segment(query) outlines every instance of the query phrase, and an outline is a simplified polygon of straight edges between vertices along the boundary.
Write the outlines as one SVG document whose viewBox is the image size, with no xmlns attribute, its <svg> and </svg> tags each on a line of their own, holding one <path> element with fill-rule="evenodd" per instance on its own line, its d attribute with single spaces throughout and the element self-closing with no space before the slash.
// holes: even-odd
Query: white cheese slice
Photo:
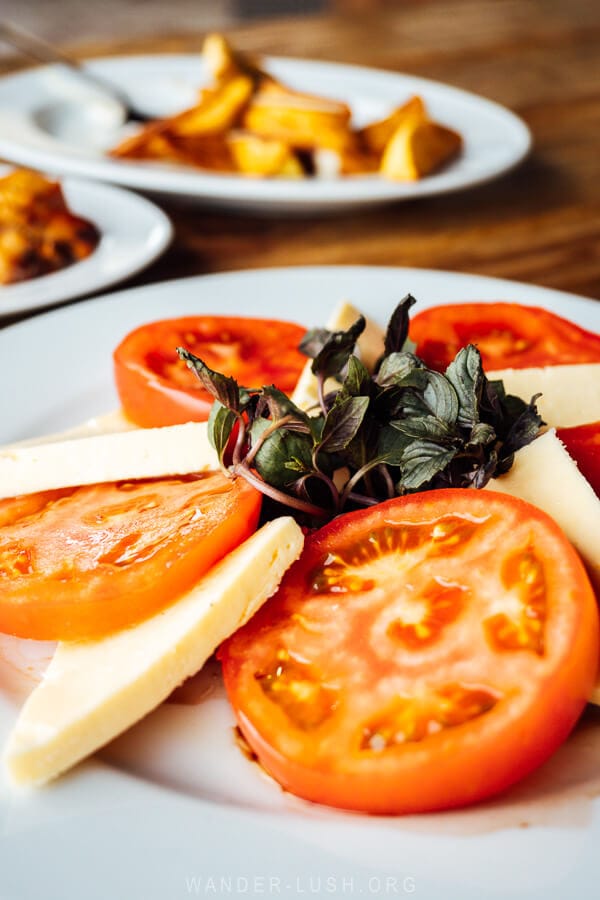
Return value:
<svg viewBox="0 0 600 900">
<path fill-rule="evenodd" d="M 366 317 L 366 326 L 357 343 L 361 360 L 368 370 L 372 371 L 377 361 L 384 351 L 385 332 L 381 327 Z M 312 360 L 308 360 L 299 378 L 291 398 L 294 403 L 301 408 L 307 410 L 316 405 L 318 401 L 317 381 L 311 370 Z M 334 309 L 325 326 L 329 331 L 347 330 L 357 319 L 362 313 L 350 303 L 342 301 Z M 332 390 L 337 383 L 331 378 L 326 384 L 325 390 Z"/>
<path fill-rule="evenodd" d="M 50 780 L 74 765 L 135 723 L 162 702 L 183 680 L 197 672 L 219 644 L 247 621 L 277 588 L 285 571 L 301 553 L 303 542 L 302 529 L 289 517 L 282 517 L 267 524 L 210 571 L 196 587 L 171 606 L 136 626 L 95 641 L 59 644 L 43 680 L 28 697 L 9 739 L 5 754 L 5 765 L 12 780 L 21 784 L 39 784 Z"/>
<path fill-rule="evenodd" d="M 209 442 L 206 423 L 189 423 L 159 428 L 139 429 L 103 434 L 0 450 L 0 499 L 40 491 L 106 482 L 187 474 L 218 468 L 217 456 Z"/>
<path fill-rule="evenodd" d="M 129 419 L 125 415 L 121 408 L 105 414 L 93 417 L 75 426 L 60 432 L 29 438 L 0 448 L 0 452 L 5 450 L 38 445 L 40 444 L 86 437 L 101 434 L 118 432 L 138 429 L 136 425 Z"/>
<path fill-rule="evenodd" d="M 545 422 L 552 427 L 572 427 L 600 420 L 600 363 L 589 364 L 549 366 L 542 368 L 507 369 L 486 373 L 490 380 L 502 379 L 507 393 L 514 394 L 529 402 L 532 396 L 538 393 L 543 394 L 537 401 L 538 408 Z"/>
</svg>

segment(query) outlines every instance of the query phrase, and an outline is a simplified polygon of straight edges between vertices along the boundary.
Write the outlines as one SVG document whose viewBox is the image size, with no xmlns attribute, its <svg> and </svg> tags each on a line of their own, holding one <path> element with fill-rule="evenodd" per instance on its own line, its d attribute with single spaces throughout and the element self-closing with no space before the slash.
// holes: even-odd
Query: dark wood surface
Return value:
<svg viewBox="0 0 600 900">
<path fill-rule="evenodd" d="M 595 0 L 432 0 L 420 3 L 396 3 L 369 13 L 324 15 L 258 22 L 231 30 L 231 39 L 243 50 L 367 65 L 429 77 L 485 95 L 522 115 L 534 134 L 535 147 L 529 159 L 514 172 L 485 186 L 454 195 L 395 204 L 364 212 L 350 212 L 334 218 L 268 219 L 210 212 L 200 207 L 171 200 L 163 205 L 177 227 L 174 244 L 162 259 L 125 285 L 143 284 L 171 278 L 235 269 L 307 264 L 376 264 L 417 266 L 494 275 L 550 286 L 600 299 L 600 4 Z M 81 57 L 125 52 L 198 51 L 203 34 L 175 34 L 148 39 L 125 38 L 75 48 Z M 0 71 L 8 71 L 18 63 L 4 59 Z"/>
</svg>

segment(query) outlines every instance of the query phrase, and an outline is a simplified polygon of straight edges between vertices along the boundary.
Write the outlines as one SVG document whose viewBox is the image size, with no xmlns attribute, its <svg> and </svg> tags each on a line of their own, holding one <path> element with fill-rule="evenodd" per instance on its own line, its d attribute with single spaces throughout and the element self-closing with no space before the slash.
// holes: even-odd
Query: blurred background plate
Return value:
<svg viewBox="0 0 600 900">
<path fill-rule="evenodd" d="M 0 79 L 0 154 L 11 160 L 37 168 L 103 180 L 143 190 L 191 197 L 225 208 L 258 212 L 331 212 L 348 208 L 458 191 L 490 180 L 515 167 L 528 153 L 532 140 L 527 126 L 506 108 L 470 93 L 422 78 L 350 65 L 266 57 L 265 67 L 292 88 L 345 101 L 352 107 L 354 124 L 360 126 L 384 116 L 415 93 L 422 96 L 433 118 L 459 131 L 464 139 L 464 153 L 442 170 L 415 182 L 393 182 L 374 175 L 324 179 L 258 179 L 212 173 L 161 164 L 108 159 L 103 152 L 120 141 L 125 131 L 111 105 L 83 86 L 62 67 L 47 66 Z M 134 104 L 153 116 L 169 115 L 194 103 L 197 89 L 207 82 L 201 55 L 158 55 L 95 59 L 89 62 L 90 70 L 127 92 Z"/>
<path fill-rule="evenodd" d="M 157 258 L 166 248 L 172 239 L 173 229 L 169 218 L 150 201 L 120 188 L 69 177 L 60 181 L 69 210 L 94 224 L 100 233 L 99 243 L 89 257 L 55 272 L 8 285 L 0 285 L 0 317 L 31 311 L 88 294 L 96 293 L 140 271 Z M 0 176 L 8 172 L 10 167 L 0 166 Z"/>
</svg>

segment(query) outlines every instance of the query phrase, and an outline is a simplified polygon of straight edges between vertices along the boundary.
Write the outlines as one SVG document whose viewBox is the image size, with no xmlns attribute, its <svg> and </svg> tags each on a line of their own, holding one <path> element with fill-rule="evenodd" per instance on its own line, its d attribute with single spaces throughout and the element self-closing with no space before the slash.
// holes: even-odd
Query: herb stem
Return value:
<svg viewBox="0 0 600 900">
<path fill-rule="evenodd" d="M 325 402 L 324 392 L 325 376 L 321 372 L 317 376 L 317 387 L 319 402 L 322 411 L 325 416 L 327 415 L 327 408 Z"/>
<path fill-rule="evenodd" d="M 374 465 L 372 462 L 368 462 L 355 472 L 353 476 L 347 482 L 341 495 L 340 502 L 340 507 L 342 508 L 350 497 L 354 487 Z M 375 503 L 380 501 L 376 500 L 372 501 Z M 355 495 L 355 497 L 361 495 Z"/>
<path fill-rule="evenodd" d="M 371 506 L 378 505 L 380 501 L 378 499 L 354 492 L 350 492 L 347 496 L 346 500 L 347 499 L 364 506 Z"/>
<path fill-rule="evenodd" d="M 241 459 L 242 451 L 245 441 L 246 435 L 246 424 L 242 414 L 237 414 L 237 417 L 239 425 L 238 432 L 232 456 L 233 465 L 236 466 L 240 463 Z"/>
<path fill-rule="evenodd" d="M 389 500 L 395 496 L 395 487 L 387 465 L 382 463 L 377 467 L 385 483 Z"/>
<path fill-rule="evenodd" d="M 260 436 L 245 457 L 244 461 L 247 466 L 250 466 L 256 455 L 266 440 L 276 431 L 287 424 L 295 418 L 290 414 L 289 414 L 271 423 Z"/>
<path fill-rule="evenodd" d="M 312 516 L 322 518 L 328 517 L 329 513 L 320 507 L 291 496 L 270 485 L 243 463 L 239 463 L 232 468 L 231 474 L 241 476 L 263 494 L 280 503 Z"/>
</svg>

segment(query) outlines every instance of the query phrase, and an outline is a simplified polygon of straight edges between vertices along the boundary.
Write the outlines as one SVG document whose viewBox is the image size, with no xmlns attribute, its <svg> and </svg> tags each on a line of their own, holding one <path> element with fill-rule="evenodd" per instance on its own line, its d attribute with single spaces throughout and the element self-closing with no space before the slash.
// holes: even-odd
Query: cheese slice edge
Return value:
<svg viewBox="0 0 600 900">
<path fill-rule="evenodd" d="M 0 499 L 41 491 L 107 482 L 190 474 L 219 468 L 217 456 L 209 441 L 207 423 L 191 423 L 155 428 L 125 430 L 25 446 L 0 449 Z"/>
<path fill-rule="evenodd" d="M 7 773 L 14 783 L 25 785 L 45 783 L 79 762 L 135 723 L 162 702 L 186 678 L 196 673 L 220 643 L 245 623 L 276 590 L 286 570 L 300 555 L 303 544 L 302 531 L 291 517 L 282 517 L 267 524 L 218 564 L 189 592 L 169 607 L 138 625 L 96 641 L 60 643 L 43 680 L 27 699 L 9 739 L 4 756 Z"/>
<path fill-rule="evenodd" d="M 572 427 L 600 420 L 600 363 L 559 365 L 540 368 L 506 369 L 485 373 L 490 380 L 502 380 L 507 393 L 519 396 L 528 403 L 537 392 L 542 394 L 536 402 L 541 416 L 548 425 L 554 427 Z"/>
</svg>

